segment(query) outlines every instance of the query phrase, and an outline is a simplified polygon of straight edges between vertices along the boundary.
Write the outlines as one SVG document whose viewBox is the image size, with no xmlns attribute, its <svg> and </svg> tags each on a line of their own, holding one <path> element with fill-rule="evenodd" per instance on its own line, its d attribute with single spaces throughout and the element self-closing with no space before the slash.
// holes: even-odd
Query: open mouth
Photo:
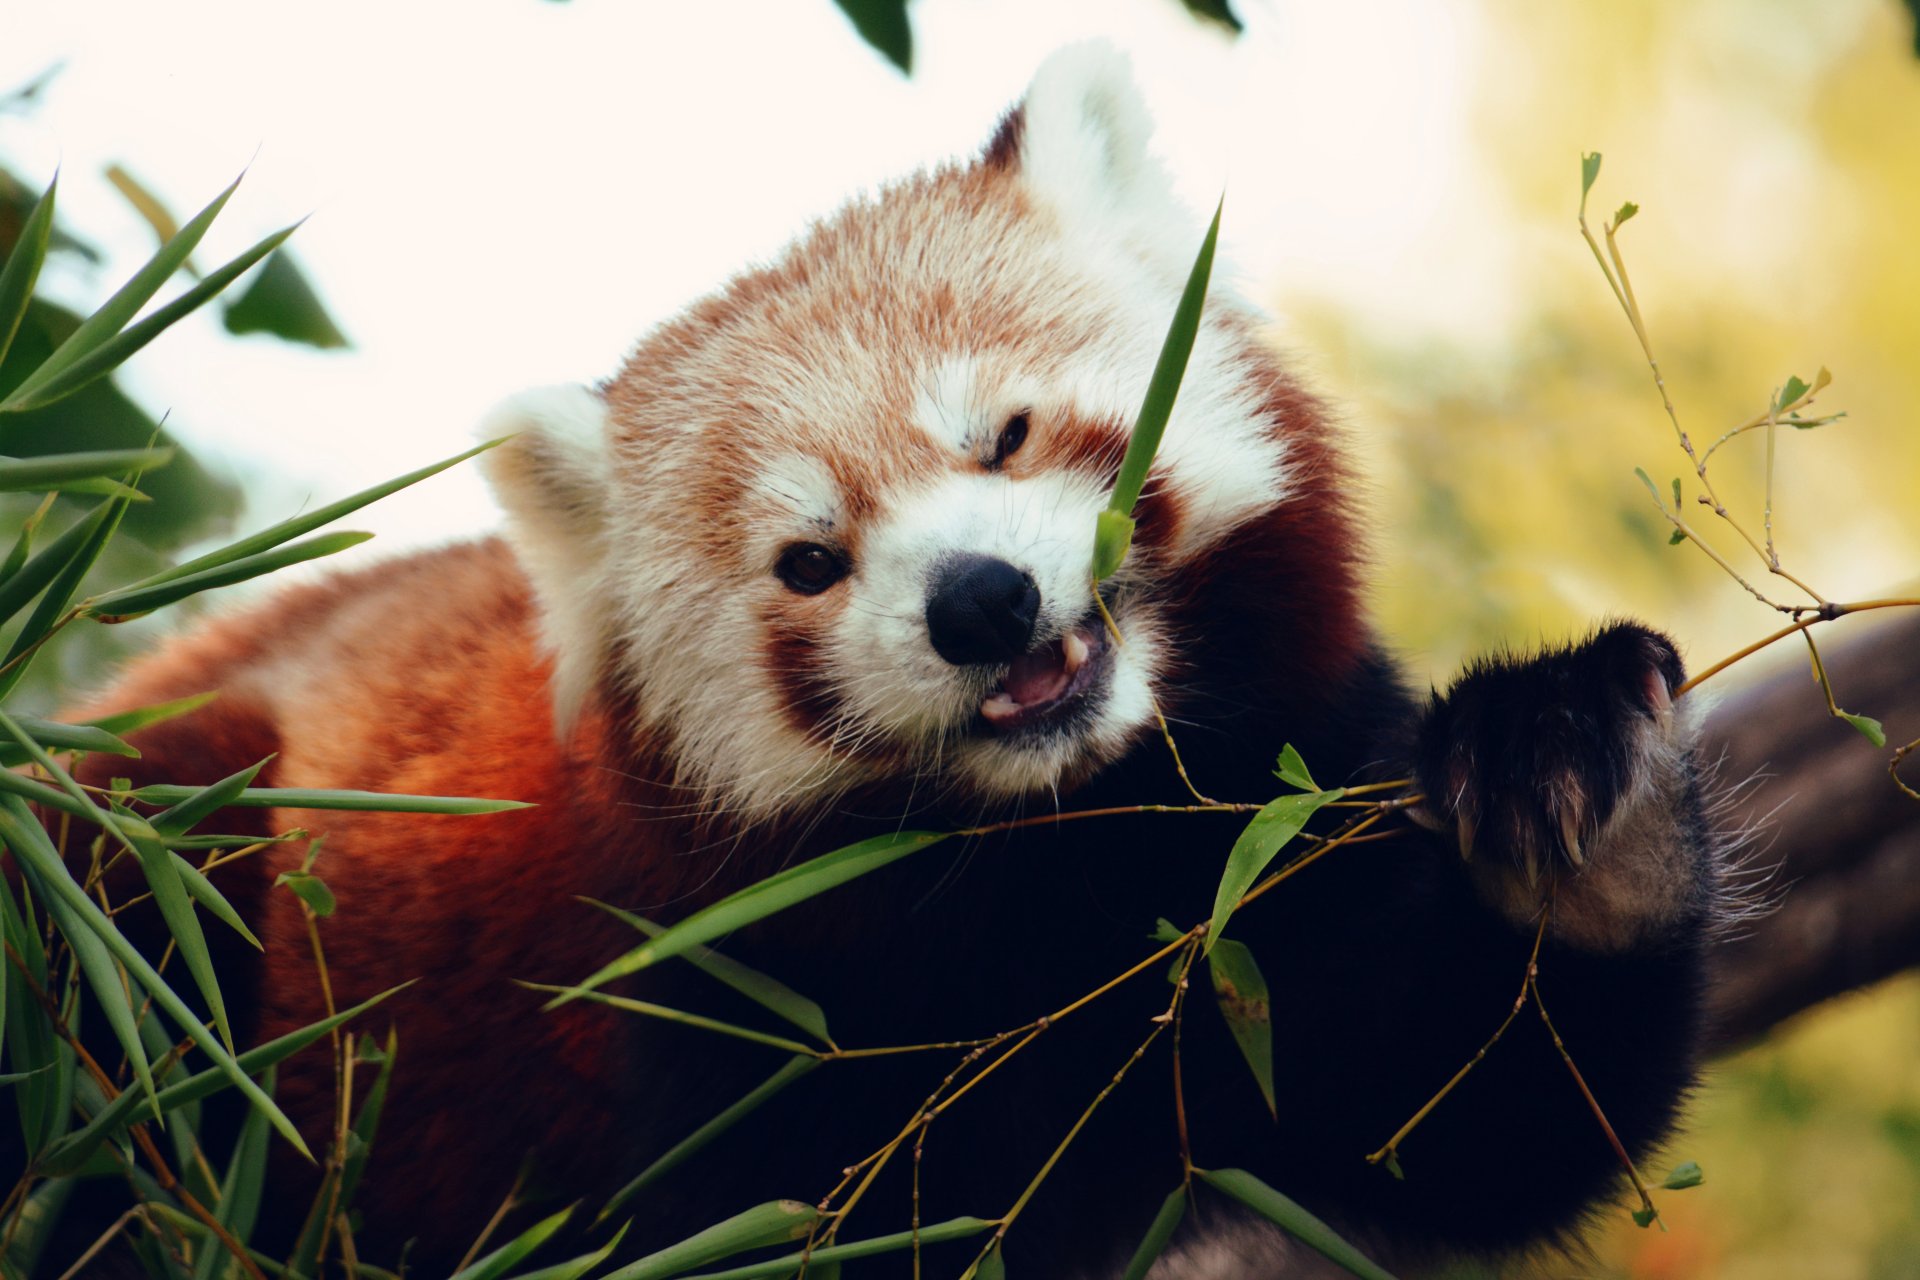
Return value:
<svg viewBox="0 0 1920 1280">
<path fill-rule="evenodd" d="M 989 728 L 1004 732 L 1052 722 L 1083 700 L 1107 666 L 1108 638 L 1101 629 L 1084 623 L 1014 659 L 1002 681 L 987 695 L 979 710 Z"/>
</svg>

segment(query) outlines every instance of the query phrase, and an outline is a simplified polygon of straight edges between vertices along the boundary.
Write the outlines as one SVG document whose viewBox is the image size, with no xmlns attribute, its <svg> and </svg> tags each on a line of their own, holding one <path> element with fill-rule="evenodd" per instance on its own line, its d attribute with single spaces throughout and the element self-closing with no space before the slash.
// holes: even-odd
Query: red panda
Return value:
<svg viewBox="0 0 1920 1280">
<path fill-rule="evenodd" d="M 1678 651 L 1659 633 L 1617 622 L 1570 646 L 1482 661 L 1442 696 L 1409 693 L 1364 616 L 1366 522 L 1329 415 L 1262 340 L 1259 312 L 1217 284 L 1140 510 L 1135 550 L 1106 593 L 1123 644 L 1108 638 L 1087 578 L 1095 527 L 1198 237 L 1148 150 L 1149 124 L 1119 55 L 1081 46 L 1051 58 L 982 154 L 859 199 L 647 337 L 610 381 L 513 400 L 484 430 L 517 435 L 484 459 L 508 518 L 506 535 L 342 574 L 212 622 L 134 665 L 93 711 L 220 689 L 216 702 L 138 736 L 134 780 L 210 781 L 272 756 L 259 784 L 499 796 L 536 807 L 477 819 L 253 811 L 258 830 L 324 829 L 320 872 L 339 900 L 323 934 L 335 998 L 343 1004 L 418 978 L 381 1013 L 398 1027 L 398 1066 L 362 1193 L 362 1258 L 454 1259 L 532 1160 L 529 1187 L 561 1201 L 604 1196 L 778 1067 L 779 1053 L 575 1001 L 550 1013 L 517 981 L 575 983 L 635 941 L 582 896 L 669 921 L 791 862 L 894 828 L 1187 798 L 1153 719 L 1164 708 L 1192 776 L 1213 796 L 1269 799 L 1275 752 L 1292 741 L 1328 785 L 1411 776 L 1426 799 L 1383 838 L 1330 856 L 1235 922 L 1272 984 L 1278 1113 L 1270 1118 L 1220 1019 L 1187 1019 L 1183 1084 L 1195 1161 L 1248 1170 L 1405 1264 L 1565 1240 L 1618 1182 L 1618 1161 L 1541 1027 L 1519 1023 L 1403 1147 L 1403 1180 L 1363 1160 L 1457 1070 L 1511 1005 L 1550 888 L 1556 901 L 1539 962 L 1560 1032 L 1627 1149 L 1640 1155 L 1667 1136 L 1695 1072 L 1703 952 L 1719 875 L 1701 806 Z M 923 854 L 737 934 L 723 948 L 821 1002 L 846 1045 L 967 1040 L 1059 1006 L 1139 959 L 1155 918 L 1205 919 L 1235 820 L 1138 815 L 1022 831 Z M 654 1248 L 776 1195 L 814 1200 L 906 1117 L 950 1064 L 909 1055 L 816 1070 L 632 1204 L 631 1248 Z M 918 1186 L 920 1219 L 1003 1213 L 1167 998 L 1136 982 L 1087 1008 L 930 1131 Z M 1078 1136 L 1004 1243 L 1019 1275 L 1111 1275 L 1180 1174 L 1167 1056 L 1146 1057 Z M 302 852 L 281 846 L 229 867 L 221 883 L 266 947 L 226 965 L 252 1041 L 316 1020 L 323 1004 L 298 902 L 271 884 Z M 1215 1205 L 1175 1246 L 1157 1276 L 1297 1274 L 1279 1238 Z M 278 1097 L 319 1146 L 330 1124 L 333 1078 L 319 1050 L 284 1067 Z M 669 1006 L 726 1010 L 691 967 L 665 964 L 628 980 L 627 993 Z M 905 1225 L 905 1184 L 875 1189 L 873 1234 Z M 305 1204 L 290 1160 L 282 1204 Z"/>
</svg>

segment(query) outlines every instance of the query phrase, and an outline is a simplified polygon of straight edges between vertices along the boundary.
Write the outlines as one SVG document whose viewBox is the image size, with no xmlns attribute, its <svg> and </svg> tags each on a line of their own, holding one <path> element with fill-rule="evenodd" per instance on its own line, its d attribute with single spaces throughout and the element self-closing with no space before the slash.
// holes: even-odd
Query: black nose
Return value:
<svg viewBox="0 0 1920 1280">
<path fill-rule="evenodd" d="M 955 665 L 1007 662 L 1026 651 L 1031 641 L 1042 598 L 1033 577 L 1005 561 L 978 555 L 964 555 L 945 562 L 935 574 L 925 614 L 932 646 L 944 660 Z"/>
</svg>

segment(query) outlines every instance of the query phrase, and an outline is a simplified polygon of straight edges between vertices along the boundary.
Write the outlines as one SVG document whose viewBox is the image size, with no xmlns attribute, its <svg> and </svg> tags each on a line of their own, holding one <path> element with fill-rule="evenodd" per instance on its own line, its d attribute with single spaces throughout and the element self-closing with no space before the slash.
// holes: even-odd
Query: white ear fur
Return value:
<svg viewBox="0 0 1920 1280">
<path fill-rule="evenodd" d="M 1050 55 L 1036 73 L 1024 102 L 1019 158 L 1021 176 L 1032 192 L 1073 224 L 1160 221 L 1174 209 L 1169 176 L 1146 148 L 1154 126 L 1142 104 L 1127 55 L 1101 40 L 1071 45 Z"/>
<path fill-rule="evenodd" d="M 541 636 L 555 663 L 553 687 L 556 729 L 564 734 L 576 718 L 602 668 L 610 638 L 607 594 L 602 588 L 607 552 L 609 481 L 606 404 L 591 388 L 572 385 L 533 389 L 510 398 L 486 415 L 477 433 L 482 439 L 514 438 L 481 456 L 482 467 L 508 518 L 506 535 L 535 591 L 541 609 Z"/>
</svg>

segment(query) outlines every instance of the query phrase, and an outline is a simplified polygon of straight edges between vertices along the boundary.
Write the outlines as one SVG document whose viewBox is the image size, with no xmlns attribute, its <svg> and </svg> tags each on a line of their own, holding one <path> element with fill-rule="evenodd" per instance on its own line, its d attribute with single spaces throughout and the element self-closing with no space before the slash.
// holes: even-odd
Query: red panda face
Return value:
<svg viewBox="0 0 1920 1280">
<path fill-rule="evenodd" d="M 821 223 L 774 265 L 746 274 L 646 339 L 610 385 L 518 402 L 489 426 L 525 433 L 490 456 L 490 473 L 512 518 L 510 533 L 541 599 L 562 721 L 599 682 L 630 692 L 651 738 L 668 744 L 677 776 L 738 813 L 789 811 L 877 780 L 917 780 L 936 793 L 996 800 L 1059 791 L 1111 762 L 1147 730 L 1183 637 L 1178 586 L 1223 540 L 1288 500 L 1292 470 L 1288 432 L 1269 404 L 1276 369 L 1252 338 L 1253 315 L 1217 288 L 1144 500 L 1135 555 L 1101 590 L 1125 643 L 1116 642 L 1100 618 L 1089 573 L 1094 532 L 1201 231 L 1172 204 L 1122 60 L 1084 47 L 1055 56 L 981 162 L 910 179 Z"/>
</svg>

